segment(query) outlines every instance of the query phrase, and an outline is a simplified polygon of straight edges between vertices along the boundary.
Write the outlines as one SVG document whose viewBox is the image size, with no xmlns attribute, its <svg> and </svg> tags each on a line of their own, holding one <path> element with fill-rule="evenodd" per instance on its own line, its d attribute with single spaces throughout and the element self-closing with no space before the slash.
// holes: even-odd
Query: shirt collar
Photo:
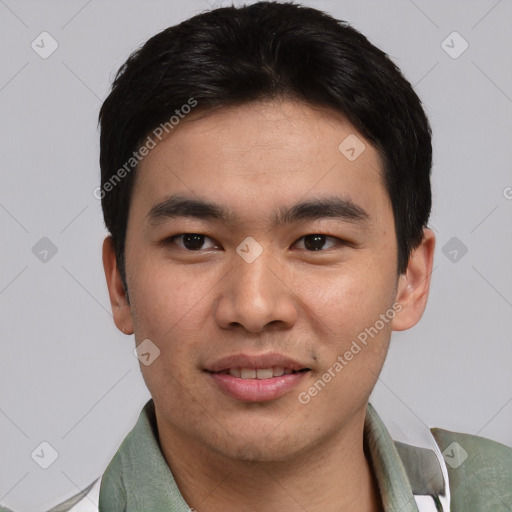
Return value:
<svg viewBox="0 0 512 512">
<path fill-rule="evenodd" d="M 368 404 L 364 429 L 364 439 L 369 451 L 371 466 L 377 481 L 383 507 L 385 512 L 419 512 L 408 478 L 394 442 L 386 428 L 371 404 Z"/>
<path fill-rule="evenodd" d="M 99 510 L 112 512 L 138 510 L 167 510 L 171 512 L 189 512 L 190 508 L 186 503 L 162 454 L 157 437 L 156 420 L 153 401 L 151 399 L 143 408 L 136 425 L 126 438 L 103 476 L 100 493 Z M 388 431 L 371 405 L 368 404 L 364 430 L 364 438 L 369 454 L 371 466 L 378 484 L 381 499 L 385 512 L 419 512 L 402 462 Z"/>
</svg>

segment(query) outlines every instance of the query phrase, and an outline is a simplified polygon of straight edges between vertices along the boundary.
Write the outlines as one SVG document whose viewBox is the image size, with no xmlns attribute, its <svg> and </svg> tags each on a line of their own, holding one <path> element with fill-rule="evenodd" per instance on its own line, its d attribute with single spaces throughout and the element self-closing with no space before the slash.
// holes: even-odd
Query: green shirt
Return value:
<svg viewBox="0 0 512 512">
<path fill-rule="evenodd" d="M 368 405 L 364 434 L 364 439 L 369 451 L 371 465 L 375 474 L 385 512 L 420 512 L 424 510 L 442 510 L 443 494 L 449 489 L 452 512 L 512 512 L 512 450 L 504 445 L 482 438 L 432 428 L 432 434 L 448 462 L 457 456 L 462 460 L 456 449 L 457 445 L 468 456 L 460 465 L 447 463 L 444 476 L 438 459 L 432 451 L 394 442 L 372 406 Z M 100 493 L 99 512 L 191 512 L 189 507 L 182 496 L 159 447 L 156 431 L 156 422 L 153 403 L 151 399 L 144 408 L 135 427 L 125 439 L 103 476 Z M 431 496 L 431 506 L 419 509 L 415 495 Z"/>
<path fill-rule="evenodd" d="M 394 441 L 372 406 L 368 405 L 364 431 L 364 441 L 376 479 L 385 512 L 504 512 L 512 512 L 512 449 L 502 444 L 484 438 L 437 429 L 431 429 L 433 439 L 439 448 L 437 457 L 434 451 Z M 159 447 L 153 401 L 149 400 L 143 409 L 135 426 L 125 439 L 103 475 L 100 488 L 99 509 L 95 507 L 92 492 L 97 492 L 99 480 L 78 494 L 53 508 L 49 512 L 147 512 L 190 512 L 191 510 L 183 498 Z M 0 512 L 10 511 L 0 505 Z M 441 456 L 442 451 L 446 465 Z"/>
</svg>

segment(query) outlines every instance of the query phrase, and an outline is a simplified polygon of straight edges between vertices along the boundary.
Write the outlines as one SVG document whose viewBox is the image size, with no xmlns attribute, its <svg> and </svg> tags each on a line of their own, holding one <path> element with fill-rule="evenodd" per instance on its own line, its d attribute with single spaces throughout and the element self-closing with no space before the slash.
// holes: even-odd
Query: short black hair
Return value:
<svg viewBox="0 0 512 512">
<path fill-rule="evenodd" d="M 101 127 L 100 146 L 101 183 L 100 194 L 105 223 L 113 239 L 117 264 L 126 290 L 125 259 L 125 240 L 128 214 L 136 169 L 140 156 L 138 150 L 155 127 L 162 126 L 168 133 L 174 126 L 172 119 L 194 105 L 197 111 L 240 105 L 251 101 L 282 98 L 299 100 L 313 106 L 327 107 L 340 113 L 377 148 L 382 161 L 384 182 L 392 204 L 398 248 L 398 273 L 404 273 L 412 250 L 420 244 L 431 210 L 430 176 L 432 161 L 431 129 L 420 100 L 398 68 L 385 53 L 370 43 L 367 38 L 344 21 L 338 20 L 319 10 L 290 2 L 285 3 L 265 1 L 239 7 L 224 7 L 201 13 L 152 37 L 141 47 L 132 53 L 117 73 L 110 93 L 100 109 L 99 122 Z"/>
</svg>

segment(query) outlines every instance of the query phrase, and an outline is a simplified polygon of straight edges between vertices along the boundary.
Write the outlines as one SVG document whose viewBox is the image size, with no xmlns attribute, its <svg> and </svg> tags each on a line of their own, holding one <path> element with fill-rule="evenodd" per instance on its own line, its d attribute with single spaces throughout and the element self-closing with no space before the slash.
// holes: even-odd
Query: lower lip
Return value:
<svg viewBox="0 0 512 512">
<path fill-rule="evenodd" d="M 276 399 L 296 387 L 308 372 L 304 371 L 299 373 L 293 373 L 267 379 L 244 379 L 235 377 L 228 374 L 214 373 L 208 373 L 224 392 L 236 400 L 248 402 L 262 402 Z"/>
</svg>

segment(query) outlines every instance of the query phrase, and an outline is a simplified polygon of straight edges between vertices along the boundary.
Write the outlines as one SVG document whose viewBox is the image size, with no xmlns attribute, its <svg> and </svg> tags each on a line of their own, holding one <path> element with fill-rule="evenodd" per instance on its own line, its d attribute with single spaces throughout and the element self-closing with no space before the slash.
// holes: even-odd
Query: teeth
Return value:
<svg viewBox="0 0 512 512">
<path fill-rule="evenodd" d="M 281 367 L 274 367 L 270 368 L 261 369 L 245 368 L 230 368 L 228 371 L 229 375 L 240 378 L 245 379 L 261 379 L 259 380 L 269 379 L 273 377 L 278 377 L 283 375 L 292 373 L 292 369 L 285 369 Z"/>
<path fill-rule="evenodd" d="M 256 378 L 256 371 L 257 370 L 253 369 L 242 368 L 240 371 L 240 377 L 243 379 L 252 379 Z"/>
<path fill-rule="evenodd" d="M 273 372 L 272 368 L 268 368 L 270 369 L 257 369 L 256 374 L 257 379 L 268 379 L 273 377 Z"/>
</svg>

